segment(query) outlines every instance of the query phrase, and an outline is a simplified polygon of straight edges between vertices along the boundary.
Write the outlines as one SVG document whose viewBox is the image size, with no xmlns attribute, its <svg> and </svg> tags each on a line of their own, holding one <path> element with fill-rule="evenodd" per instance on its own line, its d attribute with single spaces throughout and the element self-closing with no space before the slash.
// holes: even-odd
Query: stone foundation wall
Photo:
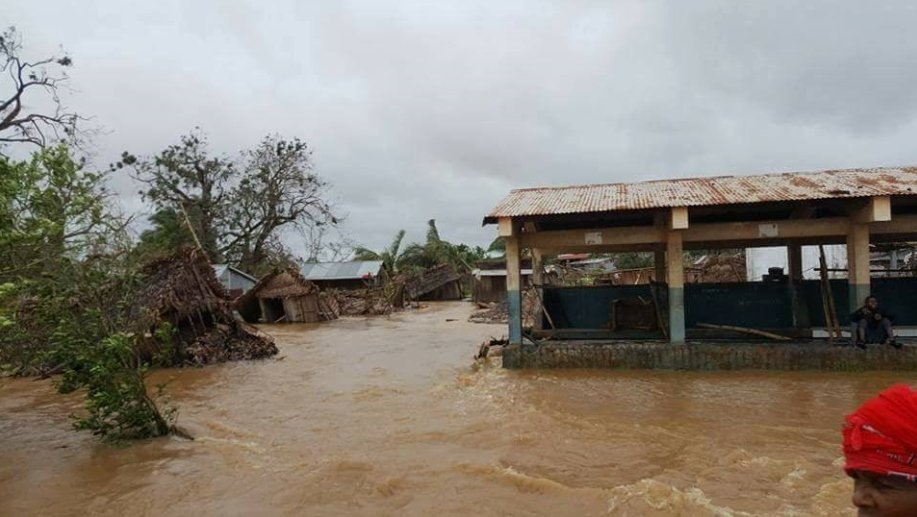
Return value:
<svg viewBox="0 0 917 517">
<path fill-rule="evenodd" d="M 899 350 L 888 347 L 874 346 L 865 351 L 852 347 L 834 347 L 823 344 L 701 344 L 673 345 L 665 343 L 593 344 L 552 342 L 535 345 L 505 346 L 502 353 L 504 368 L 591 368 L 624 369 L 711 370 L 814 370 L 837 371 L 917 371 L 917 346 L 907 346 Z"/>
</svg>

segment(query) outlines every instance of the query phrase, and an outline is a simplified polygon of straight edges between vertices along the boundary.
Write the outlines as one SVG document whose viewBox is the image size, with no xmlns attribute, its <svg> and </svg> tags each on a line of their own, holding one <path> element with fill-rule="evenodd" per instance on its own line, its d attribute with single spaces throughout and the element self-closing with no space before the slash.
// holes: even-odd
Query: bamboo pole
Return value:
<svg viewBox="0 0 917 517">
<path fill-rule="evenodd" d="M 743 333 L 757 335 L 770 338 L 775 340 L 788 341 L 792 338 L 769 332 L 751 328 L 728 325 L 720 325 L 704 323 L 697 323 L 696 325 L 701 328 L 708 328 L 713 329 L 728 330 Z"/>
</svg>

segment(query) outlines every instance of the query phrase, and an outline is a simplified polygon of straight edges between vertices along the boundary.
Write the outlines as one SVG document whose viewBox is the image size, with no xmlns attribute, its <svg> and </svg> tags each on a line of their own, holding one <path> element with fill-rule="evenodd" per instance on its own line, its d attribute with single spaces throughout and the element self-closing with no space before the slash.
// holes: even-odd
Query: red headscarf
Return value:
<svg viewBox="0 0 917 517">
<path fill-rule="evenodd" d="M 846 459 L 845 470 L 849 472 L 857 470 L 870 472 L 882 475 L 901 476 L 913 481 L 917 481 L 917 392 L 906 385 L 898 384 L 880 393 L 877 397 L 867 401 L 855 411 L 846 417 L 843 429 L 843 448 Z"/>
</svg>

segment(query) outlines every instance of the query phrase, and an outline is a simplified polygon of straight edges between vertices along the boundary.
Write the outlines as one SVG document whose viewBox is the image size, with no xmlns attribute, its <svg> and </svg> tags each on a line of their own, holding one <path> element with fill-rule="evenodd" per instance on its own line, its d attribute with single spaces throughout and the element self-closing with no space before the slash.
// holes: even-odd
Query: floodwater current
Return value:
<svg viewBox="0 0 917 517">
<path fill-rule="evenodd" d="M 56 395 L 51 381 L 0 378 L 0 515 L 665 515 L 851 515 L 851 482 L 841 473 L 840 424 L 844 414 L 894 381 L 917 382 L 917 377 L 886 373 L 850 374 L 761 372 L 741 373 L 578 371 L 506 371 L 498 361 L 476 366 L 471 359 L 483 339 L 503 333 L 503 326 L 466 323 L 470 304 L 455 301 L 377 319 L 344 319 L 318 325 L 263 326 L 276 338 L 281 352 L 276 359 L 155 372 L 153 382 L 170 381 L 166 389 L 179 409 L 179 424 L 197 439 L 164 438 L 118 447 L 98 443 L 91 435 L 71 430 L 68 415 L 80 409 L 80 397 Z"/>
</svg>

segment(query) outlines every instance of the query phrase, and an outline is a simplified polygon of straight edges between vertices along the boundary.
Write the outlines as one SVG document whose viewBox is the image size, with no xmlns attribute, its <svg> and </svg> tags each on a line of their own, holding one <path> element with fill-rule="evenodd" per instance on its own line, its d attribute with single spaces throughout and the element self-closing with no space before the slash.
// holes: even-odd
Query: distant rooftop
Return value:
<svg viewBox="0 0 917 517">
<path fill-rule="evenodd" d="M 349 261 L 345 262 L 306 263 L 301 270 L 301 274 L 304 279 L 312 281 L 331 280 L 344 280 L 374 277 L 378 275 L 383 263 L 382 261 Z"/>
<path fill-rule="evenodd" d="M 515 189 L 485 217 L 485 223 L 495 223 L 497 218 L 548 215 L 606 212 L 610 211 L 791 201 L 880 196 L 917 195 L 917 167 L 888 167 L 882 168 L 831 170 L 808 172 L 661 180 L 626 184 L 622 183 Z"/>
<path fill-rule="evenodd" d="M 229 269 L 234 272 L 251 280 L 254 282 L 258 282 L 258 279 L 247 273 L 227 264 L 211 264 L 218 279 L 224 274 L 227 269 Z"/>
</svg>

